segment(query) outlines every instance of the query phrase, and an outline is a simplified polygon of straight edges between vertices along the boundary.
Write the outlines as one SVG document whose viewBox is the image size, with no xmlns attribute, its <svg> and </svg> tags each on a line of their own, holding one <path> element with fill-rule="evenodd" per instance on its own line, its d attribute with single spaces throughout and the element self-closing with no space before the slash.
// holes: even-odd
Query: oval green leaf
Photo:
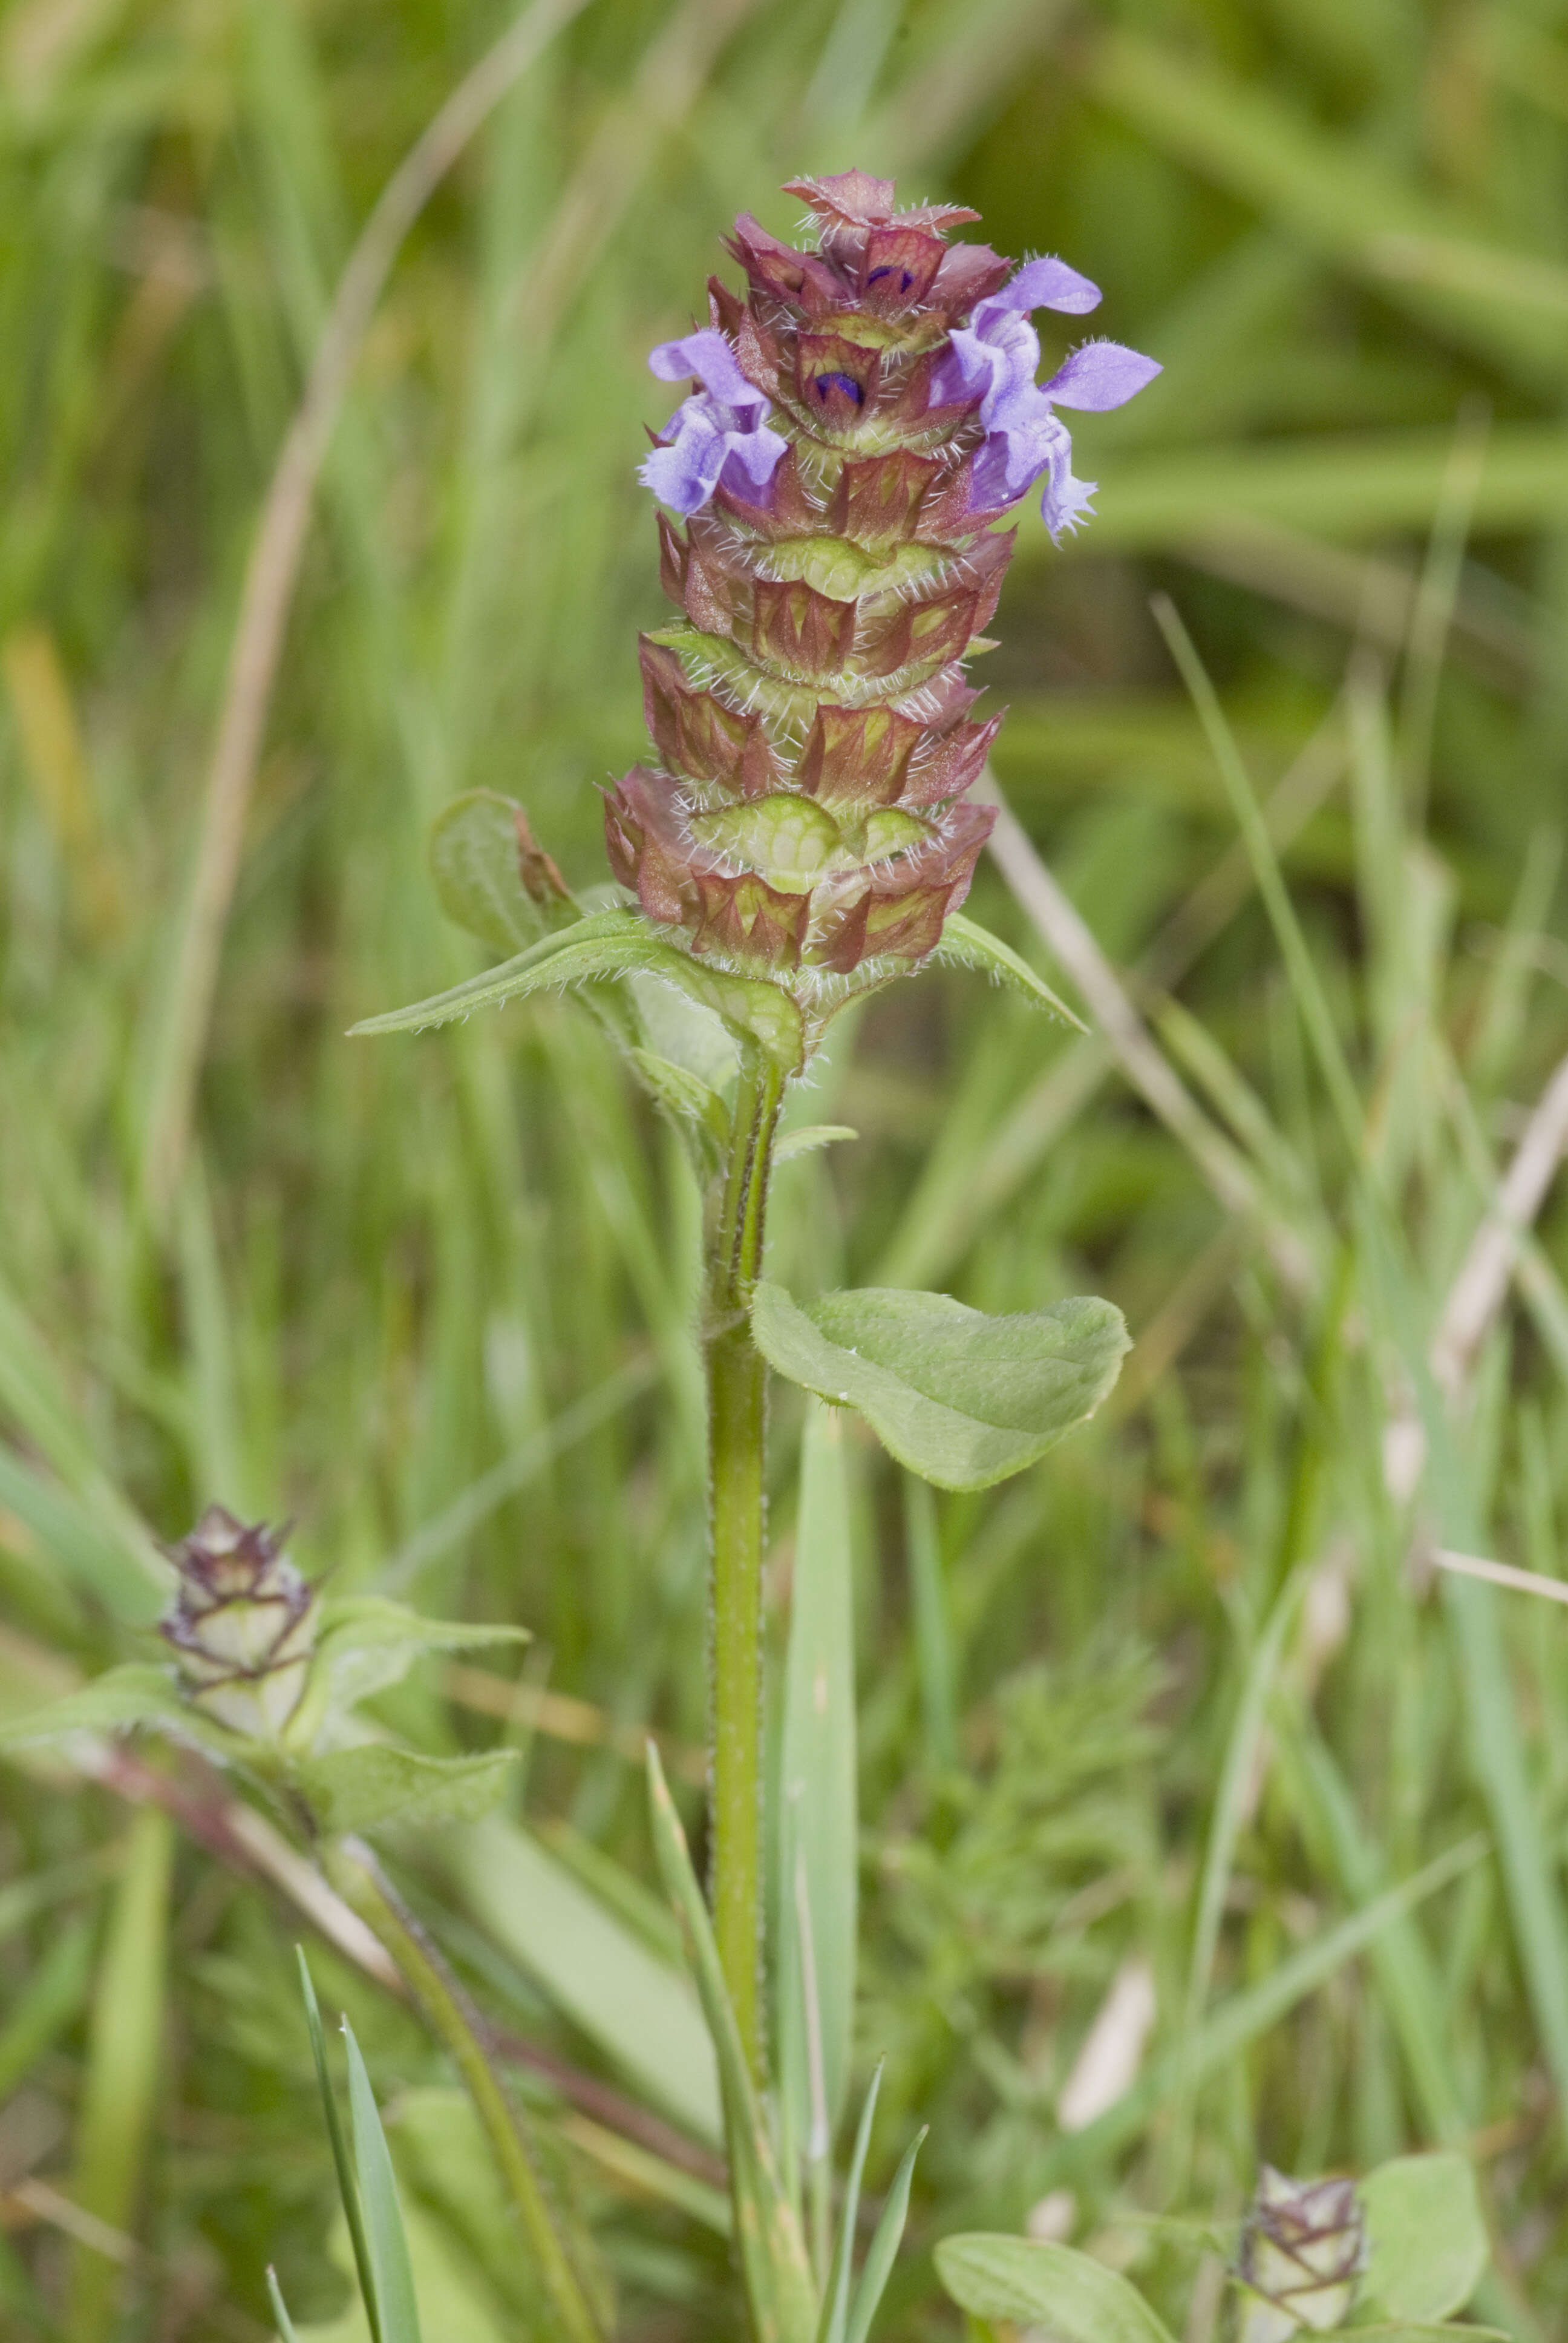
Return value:
<svg viewBox="0 0 1568 2343">
<path fill-rule="evenodd" d="M 800 1305 L 779 1285 L 763 1282 L 756 1288 L 750 1314 L 754 1340 L 775 1371 L 830 1402 L 857 1407 L 900 1463 L 939 1486 L 957 1491 L 983 1489 L 1030 1465 L 1097 1408 L 1112 1386 L 1129 1342 L 1121 1313 L 1110 1303 L 1092 1297 L 1071 1298 L 1038 1312 L 993 1318 L 942 1295 L 892 1288 L 832 1292 Z"/>
<path fill-rule="evenodd" d="M 1003 2234 L 970 2233 L 946 2237 L 934 2249 L 937 2272 L 950 2298 L 971 2315 L 986 2321 L 1008 2321 L 1031 2329 L 1054 2343 L 1171 2343 L 1171 2332 L 1127 2279 L 1090 2257 L 1061 2245 L 1040 2243 Z"/>
<path fill-rule="evenodd" d="M 429 866 L 442 908 L 448 918 L 502 956 L 520 952 L 539 940 L 548 924 L 525 890 L 519 874 L 518 809 L 512 801 L 490 790 L 475 790 L 452 800 L 432 822 L 428 840 Z"/>
</svg>

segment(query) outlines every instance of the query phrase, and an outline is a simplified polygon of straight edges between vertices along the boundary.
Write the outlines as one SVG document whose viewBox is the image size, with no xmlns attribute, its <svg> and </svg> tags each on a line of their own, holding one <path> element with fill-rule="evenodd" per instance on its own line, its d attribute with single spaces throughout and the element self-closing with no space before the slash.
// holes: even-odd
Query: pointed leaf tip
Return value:
<svg viewBox="0 0 1568 2343">
<path fill-rule="evenodd" d="M 945 920 L 941 938 L 931 956 L 935 961 L 984 971 L 1081 1032 L 1088 1030 L 1083 1021 L 1010 946 L 961 913 L 950 912 Z"/>
<path fill-rule="evenodd" d="M 422 2343 L 413 2276 L 393 2169 L 369 2078 L 352 2028 L 345 2016 L 343 2026 L 348 2064 L 350 2108 L 355 2156 L 382 2343 Z"/>
<path fill-rule="evenodd" d="M 846 2326 L 844 2343 L 864 2343 L 890 2278 L 903 2236 L 916 2158 L 930 2129 L 922 2126 L 900 2161 L 871 2241 Z"/>
</svg>

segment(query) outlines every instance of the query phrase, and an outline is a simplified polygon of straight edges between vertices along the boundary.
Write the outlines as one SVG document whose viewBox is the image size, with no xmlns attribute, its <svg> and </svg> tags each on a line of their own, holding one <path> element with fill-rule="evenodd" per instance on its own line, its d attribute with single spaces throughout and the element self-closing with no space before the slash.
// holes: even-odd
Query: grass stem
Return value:
<svg viewBox="0 0 1568 2343">
<path fill-rule="evenodd" d="M 761 1594 L 765 1493 L 766 1364 L 751 1339 L 746 1307 L 761 1262 L 768 1183 L 783 1084 L 779 1069 L 759 1056 L 743 1067 L 735 1109 L 731 1151 L 719 1220 L 710 1238 L 704 1343 L 709 1406 L 711 1602 L 711 1896 L 717 1946 L 748 2061 L 761 2078 L 762 2031 L 759 1956 L 762 1895 L 761 1739 L 762 1697 Z"/>
</svg>

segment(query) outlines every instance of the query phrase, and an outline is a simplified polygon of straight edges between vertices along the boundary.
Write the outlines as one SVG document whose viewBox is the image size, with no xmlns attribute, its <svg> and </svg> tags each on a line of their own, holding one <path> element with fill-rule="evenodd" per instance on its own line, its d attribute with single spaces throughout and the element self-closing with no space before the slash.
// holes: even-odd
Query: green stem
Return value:
<svg viewBox="0 0 1568 2343">
<path fill-rule="evenodd" d="M 483 2021 L 432 1944 L 386 1881 L 368 1849 L 355 1840 L 341 1840 L 322 1848 L 323 1865 L 333 1885 L 372 1929 L 389 1954 L 428 2025 L 452 2056 L 473 2103 L 563 2336 L 572 2343 L 603 2343 L 603 2333 L 560 2237 L 528 2136 L 525 2118 L 500 2083 Z"/>
<path fill-rule="evenodd" d="M 757 1052 L 743 1067 L 735 1106 L 731 1151 L 718 1224 L 710 1232 L 704 1335 L 709 1413 L 712 1644 L 711 1896 L 717 1946 L 746 2055 L 759 2080 L 763 2071 L 759 1961 L 762 1902 L 761 1754 L 762 1694 L 761 1603 L 767 1365 L 751 1341 L 747 1306 L 761 1263 L 766 1200 L 784 1077 Z"/>
</svg>

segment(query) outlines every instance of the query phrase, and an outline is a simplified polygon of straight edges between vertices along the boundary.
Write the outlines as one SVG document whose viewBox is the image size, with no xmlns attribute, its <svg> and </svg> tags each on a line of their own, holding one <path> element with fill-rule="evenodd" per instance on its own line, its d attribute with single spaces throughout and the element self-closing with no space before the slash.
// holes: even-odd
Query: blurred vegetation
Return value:
<svg viewBox="0 0 1568 2343">
<path fill-rule="evenodd" d="M 149 1610 L 148 1538 L 181 1535 L 207 1501 L 294 1518 L 296 1555 L 342 1588 L 387 1586 L 444 1615 L 521 1618 L 538 1638 L 512 1708 L 493 1674 L 431 1669 L 383 1712 L 436 1751 L 529 1736 L 518 1814 L 662 1962 L 660 1910 L 605 1858 L 650 1879 L 636 1729 L 703 1733 L 700 1387 L 691 1342 L 694 1207 L 670 1137 L 627 1089 L 596 1028 L 567 1004 L 427 1038 L 347 1044 L 360 1015 L 434 991 L 477 963 L 432 900 L 423 832 L 455 791 L 490 785 L 523 800 L 574 884 L 601 876 L 597 785 L 637 754 L 636 630 L 658 621 L 653 519 L 633 465 L 668 396 L 645 374 L 651 342 L 684 327 L 733 212 L 792 216 L 779 183 L 853 161 L 972 204 L 999 249 L 1060 251 L 1105 289 L 1102 328 L 1164 362 L 1143 398 L 1078 427 L 1079 469 L 1102 479 L 1098 519 L 1059 555 L 1026 517 L 988 672 L 1011 712 L 999 778 L 1191 1094 L 1245 1172 L 1250 1215 L 1088 1041 L 1069 1041 L 975 979 L 927 975 L 877 1003 L 833 1051 L 801 1119 L 853 1125 L 859 1142 L 782 1169 L 772 1230 L 779 1273 L 800 1288 L 852 1280 L 940 1285 L 980 1307 L 1098 1291 L 1138 1338 L 1121 1393 L 1088 1434 L 982 1499 L 911 1500 L 868 1447 L 859 1456 L 865 1946 L 860 2056 L 890 2051 L 877 2185 L 918 2113 L 934 2123 L 885 2332 L 955 2333 L 929 2248 L 946 2227 L 1049 2218 L 1125 2267 L 1205 2343 L 1218 2315 L 1202 2233 L 1149 2226 L 1152 2212 L 1224 2222 L 1266 2157 L 1289 2170 L 1366 2166 L 1405 2144 L 1468 2142 L 1479 2160 L 1499 2272 L 1486 2314 L 1523 2338 L 1568 2317 L 1568 1626 L 1554 1610 L 1473 1586 L 1432 1592 L 1424 1538 L 1557 1573 L 1568 1468 L 1561 1212 L 1477 1363 L 1471 1434 L 1402 1503 L 1419 1362 L 1498 1172 L 1568 1038 L 1560 850 L 1568 732 L 1568 13 L 1551 0 L 595 0 L 545 49 L 437 190 L 379 303 L 327 463 L 244 840 L 188 1151 L 176 1196 L 148 1190 L 159 1069 L 241 574 L 334 284 L 387 178 L 453 85 L 503 29 L 495 0 L 11 0 L 0 9 L 0 1700 L 11 1709 L 136 1648 Z M 302 1924 L 271 1892 L 107 1784 L 33 1766 L 0 1775 L 0 2322 L 8 2335 L 245 2339 L 269 2334 L 263 2268 L 274 2258 L 300 2318 L 325 2321 L 346 2299 L 292 1937 Z M 428 2332 L 476 2341 L 528 2329 L 439 2062 L 411 2018 L 325 1949 L 323 1999 L 351 2011 L 420 2234 Z M 572 2171 L 604 2236 L 636 2343 L 730 2330 L 723 2249 L 700 2177 L 661 2197 L 564 2127 Z M 576 2069 L 629 2087 L 553 1989 L 411 1840 L 400 1869 L 493 2010 Z M 1282 951 L 1217 766 L 1149 609 L 1171 597 L 1214 676 L 1259 794 L 1272 803 L 1306 961 Z M 1157 2013 L 1140 2081 L 1088 2128 L 1062 2129 L 1057 2102 L 1113 1979 L 1151 1964 Z M 775 1598 L 788 1597 L 796 1421 L 776 1406 Z M 1064 980 L 994 869 L 972 908 Z M 1392 1207 L 1409 1258 L 1392 1270 L 1370 1192 Z"/>
</svg>

